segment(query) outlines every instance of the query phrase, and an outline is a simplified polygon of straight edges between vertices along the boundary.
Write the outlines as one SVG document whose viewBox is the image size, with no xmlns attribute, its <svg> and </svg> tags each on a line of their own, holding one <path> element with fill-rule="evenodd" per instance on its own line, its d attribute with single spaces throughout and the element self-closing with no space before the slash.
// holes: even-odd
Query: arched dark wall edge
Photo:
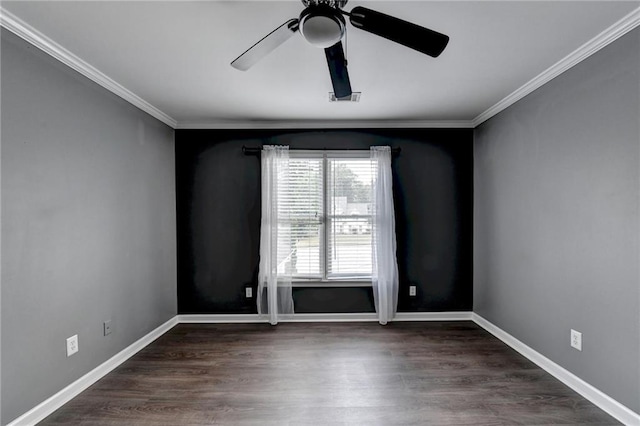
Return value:
<svg viewBox="0 0 640 426">
<path fill-rule="evenodd" d="M 363 129 L 359 130 L 176 130 L 176 162 L 178 261 L 178 310 L 180 314 L 211 313 L 256 313 L 255 300 L 245 298 L 245 286 L 257 287 L 257 271 L 259 260 L 260 204 L 260 158 L 243 154 L 242 146 L 259 147 L 265 144 L 285 144 L 294 149 L 367 149 L 372 145 L 388 145 L 401 148 L 401 153 L 392 162 L 400 281 L 399 312 L 472 311 L 473 286 L 473 129 Z M 358 312 L 373 312 L 371 288 L 294 288 L 295 309 L 297 313 Z M 417 297 L 409 297 L 409 285 L 417 285 Z"/>
</svg>

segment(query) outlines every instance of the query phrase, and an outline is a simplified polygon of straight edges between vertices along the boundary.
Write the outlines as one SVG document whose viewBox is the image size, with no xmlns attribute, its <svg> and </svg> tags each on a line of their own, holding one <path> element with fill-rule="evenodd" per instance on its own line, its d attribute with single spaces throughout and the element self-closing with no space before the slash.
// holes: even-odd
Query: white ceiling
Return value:
<svg viewBox="0 0 640 426">
<path fill-rule="evenodd" d="M 178 127 L 227 127 L 252 122 L 308 123 L 313 122 L 349 123 L 370 121 L 416 123 L 455 121 L 470 122 L 639 7 L 639 1 L 361 1 L 351 0 L 344 9 L 348 11 L 358 5 L 368 7 L 450 35 L 451 41 L 443 54 L 435 59 L 348 25 L 346 47 L 352 88 L 363 93 L 359 103 L 328 103 L 328 94 L 332 89 L 323 50 L 312 47 L 298 33 L 247 72 L 237 71 L 228 64 L 255 42 L 288 19 L 296 17 L 303 8 L 299 1 L 44 1 L 2 2 L 2 7 L 32 29 L 50 39 L 176 121 Z"/>
</svg>

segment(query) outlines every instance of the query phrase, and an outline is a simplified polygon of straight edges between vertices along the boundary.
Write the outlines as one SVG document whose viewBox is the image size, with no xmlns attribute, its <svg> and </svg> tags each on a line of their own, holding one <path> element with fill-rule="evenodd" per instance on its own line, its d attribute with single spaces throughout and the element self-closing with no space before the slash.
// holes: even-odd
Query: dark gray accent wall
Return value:
<svg viewBox="0 0 640 426">
<path fill-rule="evenodd" d="M 636 412 L 640 412 L 640 51 L 640 30 L 636 29 L 555 79 L 479 127 L 475 132 L 474 311 L 534 349 Z M 583 352 L 570 348 L 570 332 L 572 328 L 583 333 Z"/>
<path fill-rule="evenodd" d="M 472 245 L 473 153 L 471 129 L 398 129 L 394 130 L 302 130 L 298 131 L 258 130 L 252 131 L 176 130 L 176 165 L 178 220 L 178 291 L 179 313 L 256 313 L 255 301 L 244 297 L 244 286 L 256 287 L 259 260 L 260 204 L 260 157 L 243 155 L 242 146 L 259 147 L 263 144 L 285 144 L 294 149 L 367 149 L 372 145 L 389 145 L 403 150 L 392 162 L 396 214 L 400 286 L 399 311 L 469 311 L 472 307 Z M 374 312 L 371 288 L 295 288 L 294 293 L 295 308 L 297 313 Z M 417 285 L 417 297 L 408 297 L 409 284 Z"/>
<path fill-rule="evenodd" d="M 2 297 L 2 424 L 10 422 L 176 315 L 175 168 L 173 130 L 6 31 L 2 29 L 1 62 L 1 97 Z M 79 353 L 66 358 L 66 337 L 79 335 Z M 113 333 L 103 338 L 103 321 L 112 319 Z"/>
</svg>

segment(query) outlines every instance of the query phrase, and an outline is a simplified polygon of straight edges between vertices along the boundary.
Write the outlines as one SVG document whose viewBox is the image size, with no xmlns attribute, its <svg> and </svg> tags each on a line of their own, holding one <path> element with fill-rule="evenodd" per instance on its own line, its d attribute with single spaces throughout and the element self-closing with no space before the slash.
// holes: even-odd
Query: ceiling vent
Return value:
<svg viewBox="0 0 640 426">
<path fill-rule="evenodd" d="M 332 102 L 359 102 L 361 96 L 361 92 L 352 92 L 350 96 L 347 96 L 339 98 L 336 97 L 334 92 L 330 92 L 329 95 L 329 101 Z"/>
</svg>

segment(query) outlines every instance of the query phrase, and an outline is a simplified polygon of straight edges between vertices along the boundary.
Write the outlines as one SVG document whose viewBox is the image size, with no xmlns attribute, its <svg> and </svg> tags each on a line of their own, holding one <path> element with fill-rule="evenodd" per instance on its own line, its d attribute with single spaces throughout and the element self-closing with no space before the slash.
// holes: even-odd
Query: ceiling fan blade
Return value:
<svg viewBox="0 0 640 426">
<path fill-rule="evenodd" d="M 403 20 L 366 8 L 357 6 L 353 9 L 349 15 L 351 23 L 358 28 L 385 38 L 433 57 L 438 57 L 445 48 L 449 40 L 448 36 Z"/>
<path fill-rule="evenodd" d="M 283 43 L 296 33 L 299 28 L 298 19 L 290 19 L 263 38 L 248 49 L 231 63 L 231 66 L 241 71 L 245 71 L 255 64 L 265 56 Z"/>
<path fill-rule="evenodd" d="M 342 43 L 340 41 L 334 45 L 325 49 L 325 53 L 334 90 L 335 98 L 341 98 L 351 96 L 352 91 L 349 79 L 346 60 L 344 54 Z"/>
</svg>

